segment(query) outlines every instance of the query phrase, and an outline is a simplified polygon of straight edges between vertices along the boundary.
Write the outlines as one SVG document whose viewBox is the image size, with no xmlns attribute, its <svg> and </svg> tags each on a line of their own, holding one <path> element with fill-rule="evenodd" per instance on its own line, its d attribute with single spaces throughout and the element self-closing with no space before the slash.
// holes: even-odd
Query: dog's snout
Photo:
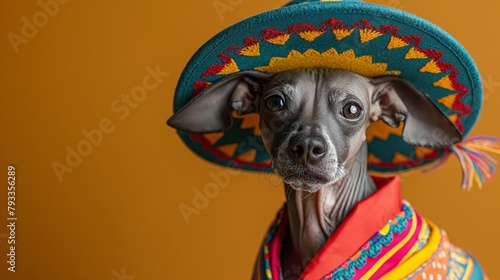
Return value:
<svg viewBox="0 0 500 280">
<path fill-rule="evenodd" d="M 315 137 L 313 136 L 309 137 L 305 137 L 300 135 L 296 135 L 290 139 L 289 148 L 289 152 L 292 159 L 297 163 L 305 164 L 307 163 L 311 163 L 313 164 L 319 162 L 325 155 L 327 151 L 327 146 L 324 140 L 319 137 Z"/>
</svg>

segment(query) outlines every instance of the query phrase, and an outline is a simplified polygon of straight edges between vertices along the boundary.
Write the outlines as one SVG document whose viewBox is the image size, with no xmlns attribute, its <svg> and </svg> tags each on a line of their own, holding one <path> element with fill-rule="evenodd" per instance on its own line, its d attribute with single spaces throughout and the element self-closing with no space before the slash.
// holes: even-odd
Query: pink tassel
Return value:
<svg viewBox="0 0 500 280">
<path fill-rule="evenodd" d="M 437 164 L 431 168 L 424 170 L 424 172 L 433 172 L 444 164 L 452 153 L 457 155 L 462 167 L 463 171 L 462 189 L 470 190 L 476 183 L 480 189 L 485 182 L 491 182 L 494 178 L 496 160 L 486 153 L 488 152 L 498 154 L 500 154 L 500 138 L 496 137 L 478 136 L 474 136 L 466 139 L 461 142 L 454 145 L 445 151 L 445 154 Z"/>
</svg>

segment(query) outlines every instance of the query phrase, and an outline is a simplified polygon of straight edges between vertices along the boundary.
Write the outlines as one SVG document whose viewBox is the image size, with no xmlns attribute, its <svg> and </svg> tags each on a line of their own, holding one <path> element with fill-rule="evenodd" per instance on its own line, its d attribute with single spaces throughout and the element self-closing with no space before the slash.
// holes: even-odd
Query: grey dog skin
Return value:
<svg viewBox="0 0 500 280">
<path fill-rule="evenodd" d="M 192 133 L 207 133 L 225 130 L 231 126 L 231 111 L 236 110 L 238 114 L 259 113 L 263 143 L 271 157 L 274 170 L 283 180 L 290 225 L 290 233 L 284 241 L 281 254 L 281 262 L 284 272 L 303 268 L 351 211 L 357 202 L 371 195 L 376 187 L 367 172 L 367 148 L 365 132 L 371 122 L 381 119 L 390 126 L 397 127 L 404 121 L 403 138 L 408 144 L 432 147 L 448 146 L 461 140 L 461 134 L 442 112 L 419 91 L 403 79 L 390 76 L 368 78 L 349 71 L 329 69 L 296 69 L 273 74 L 268 74 L 250 70 L 234 74 L 217 82 L 178 111 L 167 123 L 172 127 Z"/>
</svg>

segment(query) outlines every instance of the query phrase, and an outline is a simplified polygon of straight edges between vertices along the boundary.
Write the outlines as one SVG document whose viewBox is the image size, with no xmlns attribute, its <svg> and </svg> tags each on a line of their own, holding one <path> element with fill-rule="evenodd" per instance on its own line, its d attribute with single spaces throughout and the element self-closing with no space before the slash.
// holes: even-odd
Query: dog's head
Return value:
<svg viewBox="0 0 500 280">
<path fill-rule="evenodd" d="M 268 74 L 250 70 L 234 74 L 216 83 L 195 98 L 168 120 L 168 125 L 192 133 L 207 133 L 227 130 L 232 124 L 231 111 L 236 110 L 238 114 L 258 113 L 260 117 L 260 127 L 264 144 L 272 159 L 273 167 L 286 183 L 294 188 L 314 192 L 322 186 L 336 182 L 344 177 L 354 162 L 358 151 L 365 140 L 365 131 L 371 122 L 381 119 L 390 126 L 397 127 L 404 120 L 403 138 L 407 143 L 422 146 L 438 147 L 452 144 L 461 140 L 461 134 L 442 112 L 417 89 L 401 78 L 390 76 L 369 78 L 344 70 L 320 69 L 296 69 L 273 74 Z"/>
</svg>

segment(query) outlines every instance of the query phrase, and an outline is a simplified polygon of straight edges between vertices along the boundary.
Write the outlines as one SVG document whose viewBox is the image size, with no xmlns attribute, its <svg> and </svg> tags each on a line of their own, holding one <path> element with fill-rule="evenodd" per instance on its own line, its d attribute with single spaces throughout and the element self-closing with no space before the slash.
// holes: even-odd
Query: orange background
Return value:
<svg viewBox="0 0 500 280">
<path fill-rule="evenodd" d="M 172 112 L 173 94 L 178 77 L 189 58 L 203 43 L 224 28 L 246 17 L 282 5 L 284 1 L 217 0 L 234 6 L 219 17 L 212 1 L 67 1 L 65 4 L 15 52 L 7 36 L 11 32 L 22 35 L 23 16 L 32 22 L 35 14 L 42 10 L 37 1 L 0 1 L 0 55 L 0 130 L 0 279 L 119 279 L 127 275 L 136 279 L 249 279 L 258 248 L 270 222 L 284 201 L 284 195 L 278 179 L 261 174 L 243 172 L 231 175 L 229 184 L 186 224 L 177 207 L 182 203 L 192 205 L 193 192 L 214 181 L 210 174 L 227 174 L 227 170 L 199 159 L 186 148 L 173 130 L 164 124 Z M 416 172 L 403 176 L 403 192 L 419 212 L 447 230 L 453 242 L 468 250 L 478 258 L 492 279 L 500 279 L 500 271 L 496 260 L 500 245 L 497 241 L 500 188 L 500 179 L 481 190 L 463 191 L 459 188 L 461 177 L 458 161 L 453 159 L 438 171 L 426 175 Z M 498 67 L 500 63 L 500 37 L 497 32 L 500 3 L 496 1 L 483 2 L 479 5 L 470 2 L 418 0 L 380 0 L 376 3 L 395 6 L 428 19 L 451 33 L 470 51 L 487 83 L 485 88 L 486 100 L 481 117 L 472 134 L 500 135 L 498 106 L 500 89 Z M 11 163 L 17 168 L 17 273 L 8 272 L 6 263 L 7 245 L 6 241 L 7 167 Z M 96 130 L 103 119 L 109 119 L 114 130 L 103 135 L 102 141 L 74 168 L 59 181 L 52 167 L 54 160 L 64 164 L 68 146 L 74 149 L 85 137 L 81 130 Z M 154 69 L 158 64 L 161 71 L 170 74 L 127 114 L 114 112 L 111 107 L 135 87 L 142 84 L 148 66 Z"/>
</svg>

